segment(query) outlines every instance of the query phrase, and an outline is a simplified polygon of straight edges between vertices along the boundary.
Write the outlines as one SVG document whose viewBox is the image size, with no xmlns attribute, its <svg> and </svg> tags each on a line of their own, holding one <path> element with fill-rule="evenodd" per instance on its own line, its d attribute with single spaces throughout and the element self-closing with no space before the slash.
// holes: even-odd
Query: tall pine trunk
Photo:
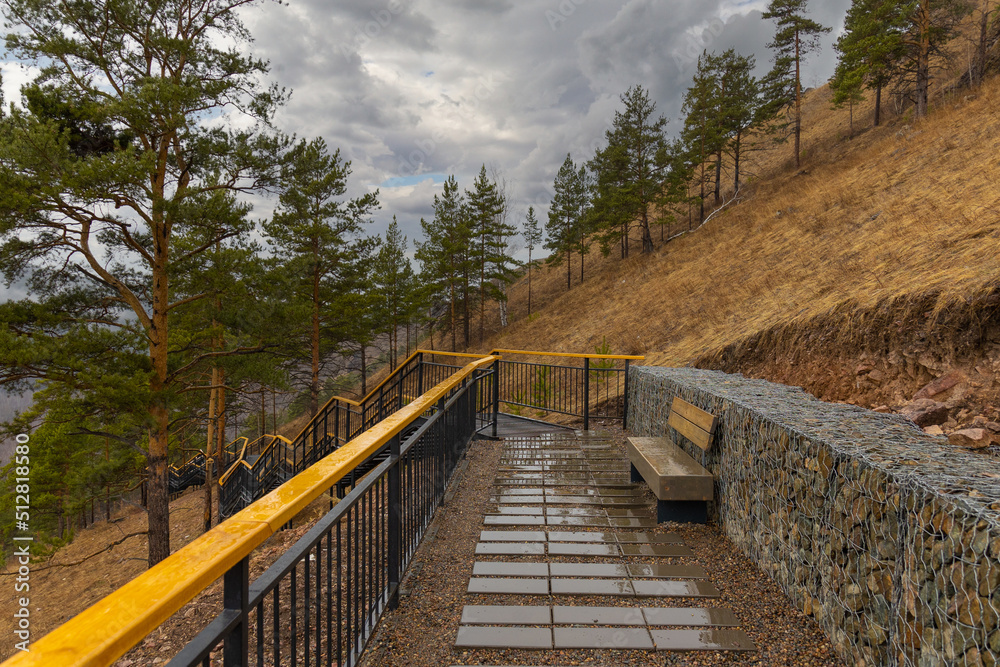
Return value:
<svg viewBox="0 0 1000 667">
<path fill-rule="evenodd" d="M 153 225 L 154 256 L 152 270 L 152 313 L 149 334 L 149 346 L 152 371 L 150 382 L 151 396 L 148 459 L 148 565 L 151 567 L 170 556 L 168 472 L 169 417 L 165 394 L 168 371 L 168 315 L 169 298 L 167 266 L 168 262 L 168 237 L 167 226 L 161 217 Z"/>
<path fill-rule="evenodd" d="M 918 38 L 916 66 L 916 86 L 915 90 L 916 106 L 916 117 L 923 117 L 927 115 L 930 77 L 930 35 L 932 30 L 930 0 L 921 0 L 917 18 L 919 34 Z"/>
<path fill-rule="evenodd" d="M 800 40 L 799 33 L 796 29 L 795 36 L 795 136 L 794 144 L 795 156 L 795 164 L 797 169 L 801 166 L 800 155 L 801 129 L 801 87 L 800 70 L 801 66 L 800 49 Z"/>
<path fill-rule="evenodd" d="M 314 270 L 313 282 L 312 314 L 310 344 L 311 348 L 311 366 L 309 408 L 310 417 L 315 415 L 319 408 L 319 396 L 320 330 L 319 295 L 320 275 L 318 268 Z"/>
<path fill-rule="evenodd" d="M 880 81 L 876 86 L 874 120 L 874 127 L 878 127 L 880 124 L 881 107 L 882 85 Z"/>
</svg>

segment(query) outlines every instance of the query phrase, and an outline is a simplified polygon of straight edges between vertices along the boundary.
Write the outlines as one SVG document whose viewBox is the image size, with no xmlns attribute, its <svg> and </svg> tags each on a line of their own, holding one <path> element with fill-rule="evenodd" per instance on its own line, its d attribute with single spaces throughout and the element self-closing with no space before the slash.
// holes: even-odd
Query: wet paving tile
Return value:
<svg viewBox="0 0 1000 667">
<path fill-rule="evenodd" d="M 732 627 L 739 626 L 739 622 L 731 610 L 722 608 L 679 608 L 646 607 L 642 609 L 647 624 L 651 626 L 725 626 Z"/>
<path fill-rule="evenodd" d="M 545 514 L 549 516 L 605 516 L 605 510 L 594 507 L 572 508 L 563 508 L 551 507 L 545 509 Z"/>
<path fill-rule="evenodd" d="M 588 648 L 597 649 L 650 649 L 654 647 L 649 631 L 644 628 L 564 628 L 558 627 L 553 629 L 556 649 Z"/>
<path fill-rule="evenodd" d="M 548 625 L 552 623 L 552 612 L 548 606 L 519 606 L 497 605 L 464 605 L 460 623 L 464 625 L 473 624 L 500 625 Z"/>
<path fill-rule="evenodd" d="M 609 517 L 622 518 L 652 518 L 652 509 L 646 510 L 640 508 L 634 509 L 610 507 L 602 507 L 602 509 Z"/>
<path fill-rule="evenodd" d="M 652 511 L 653 507 L 651 503 L 647 503 L 638 498 L 634 499 L 628 498 L 604 498 L 601 502 L 602 505 L 606 507 L 645 507 Z"/>
<path fill-rule="evenodd" d="M 550 531 L 548 531 L 548 542 L 570 542 L 609 543 L 613 544 L 617 542 L 615 534 L 608 532 L 551 531 Z"/>
<path fill-rule="evenodd" d="M 521 515 L 492 515 L 484 517 L 484 525 L 491 525 L 526 526 L 543 525 L 547 524 L 545 518 L 541 516 Z"/>
<path fill-rule="evenodd" d="M 544 507 L 511 506 L 500 506 L 494 511 L 488 512 L 488 514 L 504 514 L 508 515 L 512 514 L 529 515 L 544 515 Z"/>
<path fill-rule="evenodd" d="M 476 545 L 476 549 L 475 553 L 478 555 L 545 555 L 545 543 L 489 543 L 481 542 Z"/>
<path fill-rule="evenodd" d="M 472 574 L 476 576 L 530 577 L 549 577 L 549 564 L 542 562 L 512 563 L 496 562 L 475 562 Z"/>
<path fill-rule="evenodd" d="M 541 494 L 536 496 L 502 496 L 497 498 L 497 502 L 502 504 L 525 503 L 535 503 L 540 504 L 544 502 L 545 498 Z"/>
<path fill-rule="evenodd" d="M 617 517 L 609 518 L 611 527 L 622 528 L 652 528 L 657 526 L 657 522 L 651 518 L 639 518 Z"/>
<path fill-rule="evenodd" d="M 480 533 L 480 542 L 542 542 L 546 541 L 546 533 L 542 531 L 495 531 L 485 530 Z"/>
<path fill-rule="evenodd" d="M 660 544 L 621 544 L 622 552 L 625 556 L 644 556 L 667 557 L 693 557 L 693 552 L 687 547 L 682 545 Z"/>
<path fill-rule="evenodd" d="M 620 543 L 641 544 L 682 544 L 683 540 L 679 535 L 671 533 L 662 534 L 652 533 L 630 532 L 616 532 L 617 539 Z"/>
<path fill-rule="evenodd" d="M 603 544 L 585 544 L 563 543 L 548 543 L 548 552 L 550 556 L 558 555 L 563 556 L 614 556 L 616 557 L 620 555 L 619 547 L 615 545 Z"/>
<path fill-rule="evenodd" d="M 583 579 L 567 578 L 565 579 L 550 579 L 551 595 L 609 595 L 629 597 L 634 596 L 634 590 L 629 579 Z"/>
<path fill-rule="evenodd" d="M 636 595 L 652 597 L 683 597 L 716 598 L 720 597 L 720 593 L 714 585 L 706 581 L 679 581 L 662 579 L 656 580 L 645 580 L 633 579 L 632 584 Z"/>
<path fill-rule="evenodd" d="M 601 505 L 601 501 L 597 498 L 593 497 L 575 495 L 571 496 L 567 495 L 568 496 L 546 496 L 545 502 L 549 504 L 572 504 L 595 505 Z"/>
<path fill-rule="evenodd" d="M 512 474 L 498 475 L 498 478 L 509 480 L 539 480 L 543 479 L 544 475 L 540 473 L 526 473 Z"/>
<path fill-rule="evenodd" d="M 642 494 L 634 490 L 628 489 L 602 489 L 597 492 L 603 497 L 640 497 Z"/>
<path fill-rule="evenodd" d="M 658 651 L 691 651 L 698 650 L 721 651 L 756 651 L 756 646 L 743 630 L 651 630 L 650 633 Z"/>
<path fill-rule="evenodd" d="M 549 580 L 540 578 L 490 578 L 472 577 L 469 581 L 467 593 L 503 594 L 547 595 L 549 591 Z"/>
<path fill-rule="evenodd" d="M 546 525 L 551 526 L 570 526 L 593 527 L 610 527 L 609 518 L 596 516 L 590 517 L 558 516 L 546 516 Z"/>
<path fill-rule="evenodd" d="M 657 578 L 680 579 L 708 579 L 708 574 L 704 567 L 697 565 L 686 565 L 664 564 L 630 564 L 626 566 L 631 577 L 636 578 Z"/>
<path fill-rule="evenodd" d="M 509 488 L 501 491 L 498 495 L 503 496 L 537 495 L 538 491 L 535 489 L 529 489 Z"/>
<path fill-rule="evenodd" d="M 479 648 L 510 648 L 533 649 L 551 649 L 553 644 L 551 628 L 509 627 L 494 627 L 460 626 L 456 640 L 456 647 Z"/>
<path fill-rule="evenodd" d="M 625 565 L 608 563 L 549 563 L 549 571 L 551 576 L 556 577 L 599 578 L 625 578 L 629 576 L 629 572 Z"/>
<path fill-rule="evenodd" d="M 641 608 L 580 606 L 552 606 L 552 613 L 553 623 L 557 625 L 647 625 Z"/>
</svg>

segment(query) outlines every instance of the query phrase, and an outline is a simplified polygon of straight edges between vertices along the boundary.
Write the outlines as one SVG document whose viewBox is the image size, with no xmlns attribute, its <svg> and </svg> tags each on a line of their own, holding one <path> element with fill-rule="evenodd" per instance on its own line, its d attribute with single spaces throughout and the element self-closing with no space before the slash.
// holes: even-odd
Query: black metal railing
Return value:
<svg viewBox="0 0 1000 667">
<path fill-rule="evenodd" d="M 386 457 L 337 502 L 335 506 L 255 581 L 250 581 L 248 556 L 224 574 L 223 610 L 168 664 L 172 666 L 210 665 L 210 654 L 221 644 L 225 665 L 335 665 L 345 667 L 356 664 L 382 613 L 398 604 L 399 582 L 444 495 L 450 476 L 485 416 L 480 413 L 496 395 L 492 379 L 495 367 L 475 372 L 438 401 L 431 414 L 409 435 L 396 435 L 383 447 Z"/>
<path fill-rule="evenodd" d="M 627 417 L 628 374 L 631 358 L 609 358 L 605 356 L 564 355 L 562 364 L 512 359 L 513 354 L 505 353 L 499 363 L 499 408 L 517 415 L 545 417 L 548 412 L 583 418 L 583 430 L 590 429 L 590 419 L 608 419 L 625 421 Z M 567 358 L 578 365 L 566 364 Z"/>
</svg>

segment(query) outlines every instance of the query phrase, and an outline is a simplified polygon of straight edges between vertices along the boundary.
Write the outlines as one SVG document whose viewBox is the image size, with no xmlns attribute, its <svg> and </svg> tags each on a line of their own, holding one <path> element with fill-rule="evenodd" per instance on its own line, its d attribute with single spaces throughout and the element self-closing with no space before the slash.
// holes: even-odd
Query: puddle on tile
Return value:
<svg viewBox="0 0 1000 667">
<path fill-rule="evenodd" d="M 615 545 L 603 544 L 590 544 L 556 543 L 550 542 L 548 545 L 548 552 L 550 556 L 554 555 L 567 556 L 620 556 L 619 548 Z"/>
<path fill-rule="evenodd" d="M 549 526 L 570 526 L 593 527 L 609 527 L 609 521 L 607 518 L 595 516 L 591 517 L 559 516 L 548 516 L 545 523 Z"/>
<path fill-rule="evenodd" d="M 548 542 L 555 542 L 598 543 L 616 543 L 616 537 L 614 533 L 604 532 L 559 531 L 548 531 Z"/>
<path fill-rule="evenodd" d="M 550 583 L 552 595 L 600 595 L 633 596 L 633 589 L 629 580 L 621 579 L 551 579 Z"/>
<path fill-rule="evenodd" d="M 716 598 L 720 597 L 720 593 L 714 585 L 706 581 L 679 581 L 662 579 L 656 580 L 645 580 L 633 579 L 632 583 L 636 595 L 654 597 L 695 597 Z"/>
<path fill-rule="evenodd" d="M 743 630 L 650 630 L 651 635 L 658 651 L 686 651 L 699 650 L 722 651 L 755 651 L 756 647 Z"/>
<path fill-rule="evenodd" d="M 653 533 L 631 532 L 616 532 L 617 540 L 622 543 L 639 544 L 683 544 L 682 538 L 679 535 L 672 533 L 661 534 Z"/>
<path fill-rule="evenodd" d="M 595 649 L 650 649 L 654 647 L 649 631 L 644 628 L 568 628 L 558 627 L 553 629 L 556 649 L 590 648 Z"/>
<path fill-rule="evenodd" d="M 606 563 L 549 563 L 550 576 L 589 578 L 624 578 L 629 576 L 629 571 L 625 565 Z"/>
<path fill-rule="evenodd" d="M 699 565 L 681 565 L 656 563 L 658 564 L 628 564 L 627 566 L 630 576 L 634 578 L 657 578 L 680 579 L 707 579 L 708 575 L 704 567 Z"/>
<path fill-rule="evenodd" d="M 643 611 L 647 624 L 651 626 L 713 626 L 734 627 L 740 623 L 731 610 L 722 608 L 678 608 L 644 607 Z"/>
<path fill-rule="evenodd" d="M 660 544 L 621 544 L 622 553 L 626 556 L 644 556 L 667 557 L 693 557 L 693 552 L 687 547 L 682 545 Z"/>
</svg>

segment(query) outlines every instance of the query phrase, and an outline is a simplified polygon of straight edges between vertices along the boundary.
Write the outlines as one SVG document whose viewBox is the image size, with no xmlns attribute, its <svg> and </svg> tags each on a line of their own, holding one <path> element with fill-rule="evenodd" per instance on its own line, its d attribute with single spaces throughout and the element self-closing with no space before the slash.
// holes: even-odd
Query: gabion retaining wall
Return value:
<svg viewBox="0 0 1000 667">
<path fill-rule="evenodd" d="M 628 429 L 637 436 L 665 435 L 670 402 L 676 395 L 719 417 L 718 435 L 707 454 L 687 441 L 681 445 L 715 475 L 715 501 L 709 512 L 729 538 L 766 571 L 804 612 L 815 617 L 848 665 L 1000 665 L 1000 467 L 990 458 L 949 446 L 942 438 L 930 437 L 901 416 L 875 413 L 859 407 L 822 402 L 798 388 L 712 371 L 684 368 L 635 367 L 630 374 Z"/>
</svg>

